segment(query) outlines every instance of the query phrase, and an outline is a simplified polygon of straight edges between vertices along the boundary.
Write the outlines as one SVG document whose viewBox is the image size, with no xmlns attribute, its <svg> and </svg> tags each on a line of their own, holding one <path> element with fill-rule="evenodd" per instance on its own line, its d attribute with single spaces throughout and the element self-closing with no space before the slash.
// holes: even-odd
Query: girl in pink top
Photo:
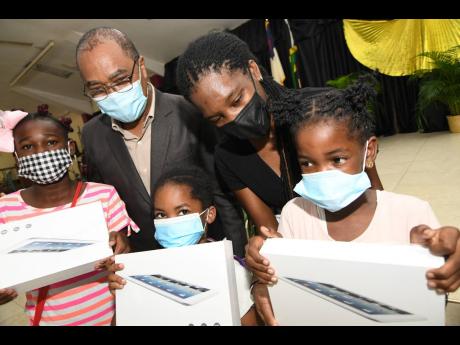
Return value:
<svg viewBox="0 0 460 345">
<path fill-rule="evenodd" d="M 297 150 L 298 161 L 302 171 L 302 178 L 293 190 L 301 197 L 293 199 L 283 207 L 278 232 L 261 226 L 261 236 L 255 236 L 250 241 L 246 257 L 247 264 L 258 279 L 254 286 L 253 291 L 257 309 L 266 323 L 270 325 L 277 324 L 272 311 L 266 284 L 276 282 L 275 271 L 267 259 L 259 255 L 265 237 L 281 237 L 316 240 L 394 243 L 419 243 L 428 247 L 434 254 L 447 257 L 443 267 L 427 271 L 428 286 L 446 292 L 455 291 L 460 285 L 460 237 L 458 228 L 441 227 L 428 203 L 417 198 L 373 189 L 364 170 L 373 166 L 377 153 L 377 139 L 374 134 L 375 128 L 372 115 L 368 111 L 366 104 L 368 99 L 375 91 L 365 80 L 360 80 L 344 90 L 330 90 L 310 98 L 293 97 L 289 101 L 292 105 L 290 111 L 278 116 L 277 121 L 290 126 Z"/>
<path fill-rule="evenodd" d="M 69 143 L 67 129 L 57 120 L 49 115 L 37 114 L 29 114 L 20 120 L 11 132 L 11 138 L 14 142 L 15 153 L 18 160 L 18 174 L 34 183 L 31 186 L 0 198 L 0 223 L 6 223 L 60 210 L 71 207 L 72 201 L 77 205 L 101 201 L 110 233 L 109 238 L 115 253 L 125 253 L 130 251 L 127 238 L 131 229 L 135 231 L 139 230 L 135 223 L 129 218 L 124 205 L 113 186 L 95 183 L 78 183 L 69 179 L 68 170 L 72 162 L 69 150 L 75 150 Z M 92 272 L 50 285 L 48 289 L 39 289 L 27 292 L 26 312 L 31 324 L 50 325 L 110 325 L 114 312 L 114 299 L 108 288 L 106 270 L 96 270 Z M 17 292 L 3 288 L 0 292 L 0 305 L 17 297 Z M 38 299 L 44 301 L 41 317 L 36 316 Z M 46 291 L 43 298 L 39 297 L 39 290 Z"/>
</svg>

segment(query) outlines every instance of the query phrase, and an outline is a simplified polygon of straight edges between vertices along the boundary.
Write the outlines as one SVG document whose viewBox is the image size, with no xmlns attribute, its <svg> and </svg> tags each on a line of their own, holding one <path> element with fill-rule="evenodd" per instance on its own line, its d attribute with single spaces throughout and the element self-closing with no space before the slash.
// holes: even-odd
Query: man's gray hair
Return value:
<svg viewBox="0 0 460 345">
<path fill-rule="evenodd" d="M 77 45 L 76 51 L 76 55 L 77 65 L 79 56 L 83 51 L 90 51 L 100 44 L 110 40 L 116 42 L 127 56 L 135 60 L 139 57 L 139 53 L 133 43 L 126 34 L 114 28 L 106 27 L 98 27 L 92 29 L 88 31 L 82 36 Z"/>
</svg>

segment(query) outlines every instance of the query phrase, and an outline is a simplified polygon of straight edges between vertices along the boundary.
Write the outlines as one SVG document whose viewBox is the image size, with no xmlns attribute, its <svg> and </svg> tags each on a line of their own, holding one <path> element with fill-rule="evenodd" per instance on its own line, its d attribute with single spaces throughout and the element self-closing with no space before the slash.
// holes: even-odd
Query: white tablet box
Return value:
<svg viewBox="0 0 460 345">
<path fill-rule="evenodd" d="M 93 271 L 96 262 L 114 254 L 108 244 L 109 238 L 106 222 L 101 202 L 95 202 L 75 207 L 37 216 L 23 220 L 0 225 L 0 288 L 13 288 L 19 292 L 28 291 Z"/>
<path fill-rule="evenodd" d="M 269 290 L 275 318 L 282 325 L 445 325 L 445 296 L 427 287 L 426 270 L 443 266 L 444 258 L 432 255 L 427 249 L 417 245 L 369 244 L 344 242 L 278 239 L 267 239 L 261 250 L 261 254 L 268 258 L 279 280 Z"/>
<path fill-rule="evenodd" d="M 162 249 L 136 253 L 117 255 L 116 262 L 123 263 L 125 268 L 117 273 L 128 281 L 122 290 L 116 290 L 116 326 L 141 325 L 240 325 L 240 319 L 231 241 L 225 240 L 216 242 L 166 249 Z M 133 279 L 137 275 L 142 275 L 141 279 L 152 282 L 151 285 Z"/>
</svg>

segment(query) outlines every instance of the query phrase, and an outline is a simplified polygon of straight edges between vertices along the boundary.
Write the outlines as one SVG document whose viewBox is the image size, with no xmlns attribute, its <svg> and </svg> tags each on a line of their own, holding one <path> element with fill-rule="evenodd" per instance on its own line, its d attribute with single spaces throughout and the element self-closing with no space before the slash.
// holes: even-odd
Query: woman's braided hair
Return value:
<svg viewBox="0 0 460 345">
<path fill-rule="evenodd" d="M 224 70 L 232 72 L 237 70 L 245 74 L 249 74 L 248 65 L 249 61 L 253 60 L 257 63 L 257 59 L 246 43 L 233 34 L 226 32 L 216 32 L 201 37 L 189 44 L 186 50 L 178 60 L 176 77 L 177 86 L 184 97 L 189 100 L 196 83 L 204 76 L 210 73 L 220 73 Z M 268 97 L 267 110 L 276 119 L 283 117 L 281 113 L 289 113 L 297 108 L 299 103 L 308 95 L 324 89 L 307 88 L 298 90 L 287 88 L 279 84 L 259 65 L 262 75 L 261 83 Z M 295 184 L 300 180 L 301 176 L 296 153 L 289 130 L 289 125 L 285 122 L 275 121 L 277 146 L 281 161 L 280 166 L 284 195 L 286 202 L 294 197 L 293 189 Z"/>
<path fill-rule="evenodd" d="M 185 98 L 190 99 L 190 96 L 196 83 L 203 76 L 209 73 L 220 73 L 223 68 L 229 71 L 241 70 L 246 75 L 249 60 L 258 61 L 250 50 L 246 43 L 233 34 L 226 32 L 216 32 L 201 37 L 190 43 L 185 52 L 179 57 L 177 65 L 176 81 L 178 89 Z"/>
</svg>

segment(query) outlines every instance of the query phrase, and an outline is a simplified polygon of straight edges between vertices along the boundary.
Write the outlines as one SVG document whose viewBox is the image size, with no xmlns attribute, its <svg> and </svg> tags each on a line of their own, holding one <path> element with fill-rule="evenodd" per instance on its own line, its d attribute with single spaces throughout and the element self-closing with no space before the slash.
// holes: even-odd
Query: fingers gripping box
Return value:
<svg viewBox="0 0 460 345">
<path fill-rule="evenodd" d="M 108 232 L 106 222 L 101 203 L 95 202 L 18 221 L 0 225 L 0 288 L 13 288 L 19 292 L 28 291 L 93 271 L 95 263 L 113 254 L 108 244 Z"/>
<path fill-rule="evenodd" d="M 154 250 L 145 252 L 116 255 L 116 263 L 122 263 L 126 268 L 116 273 L 124 278 L 127 282 L 123 289 L 116 291 L 116 325 L 240 325 L 240 319 L 231 241 L 225 240 L 217 242 L 175 248 Z"/>
<path fill-rule="evenodd" d="M 268 258 L 275 271 L 278 281 L 273 287 L 268 287 L 275 318 L 282 325 L 445 325 L 445 296 L 427 287 L 426 273 L 428 269 L 441 267 L 444 263 L 444 259 L 431 254 L 429 250 L 418 245 L 372 244 L 341 242 L 281 239 L 268 239 L 263 246 L 260 254 Z"/>
</svg>

